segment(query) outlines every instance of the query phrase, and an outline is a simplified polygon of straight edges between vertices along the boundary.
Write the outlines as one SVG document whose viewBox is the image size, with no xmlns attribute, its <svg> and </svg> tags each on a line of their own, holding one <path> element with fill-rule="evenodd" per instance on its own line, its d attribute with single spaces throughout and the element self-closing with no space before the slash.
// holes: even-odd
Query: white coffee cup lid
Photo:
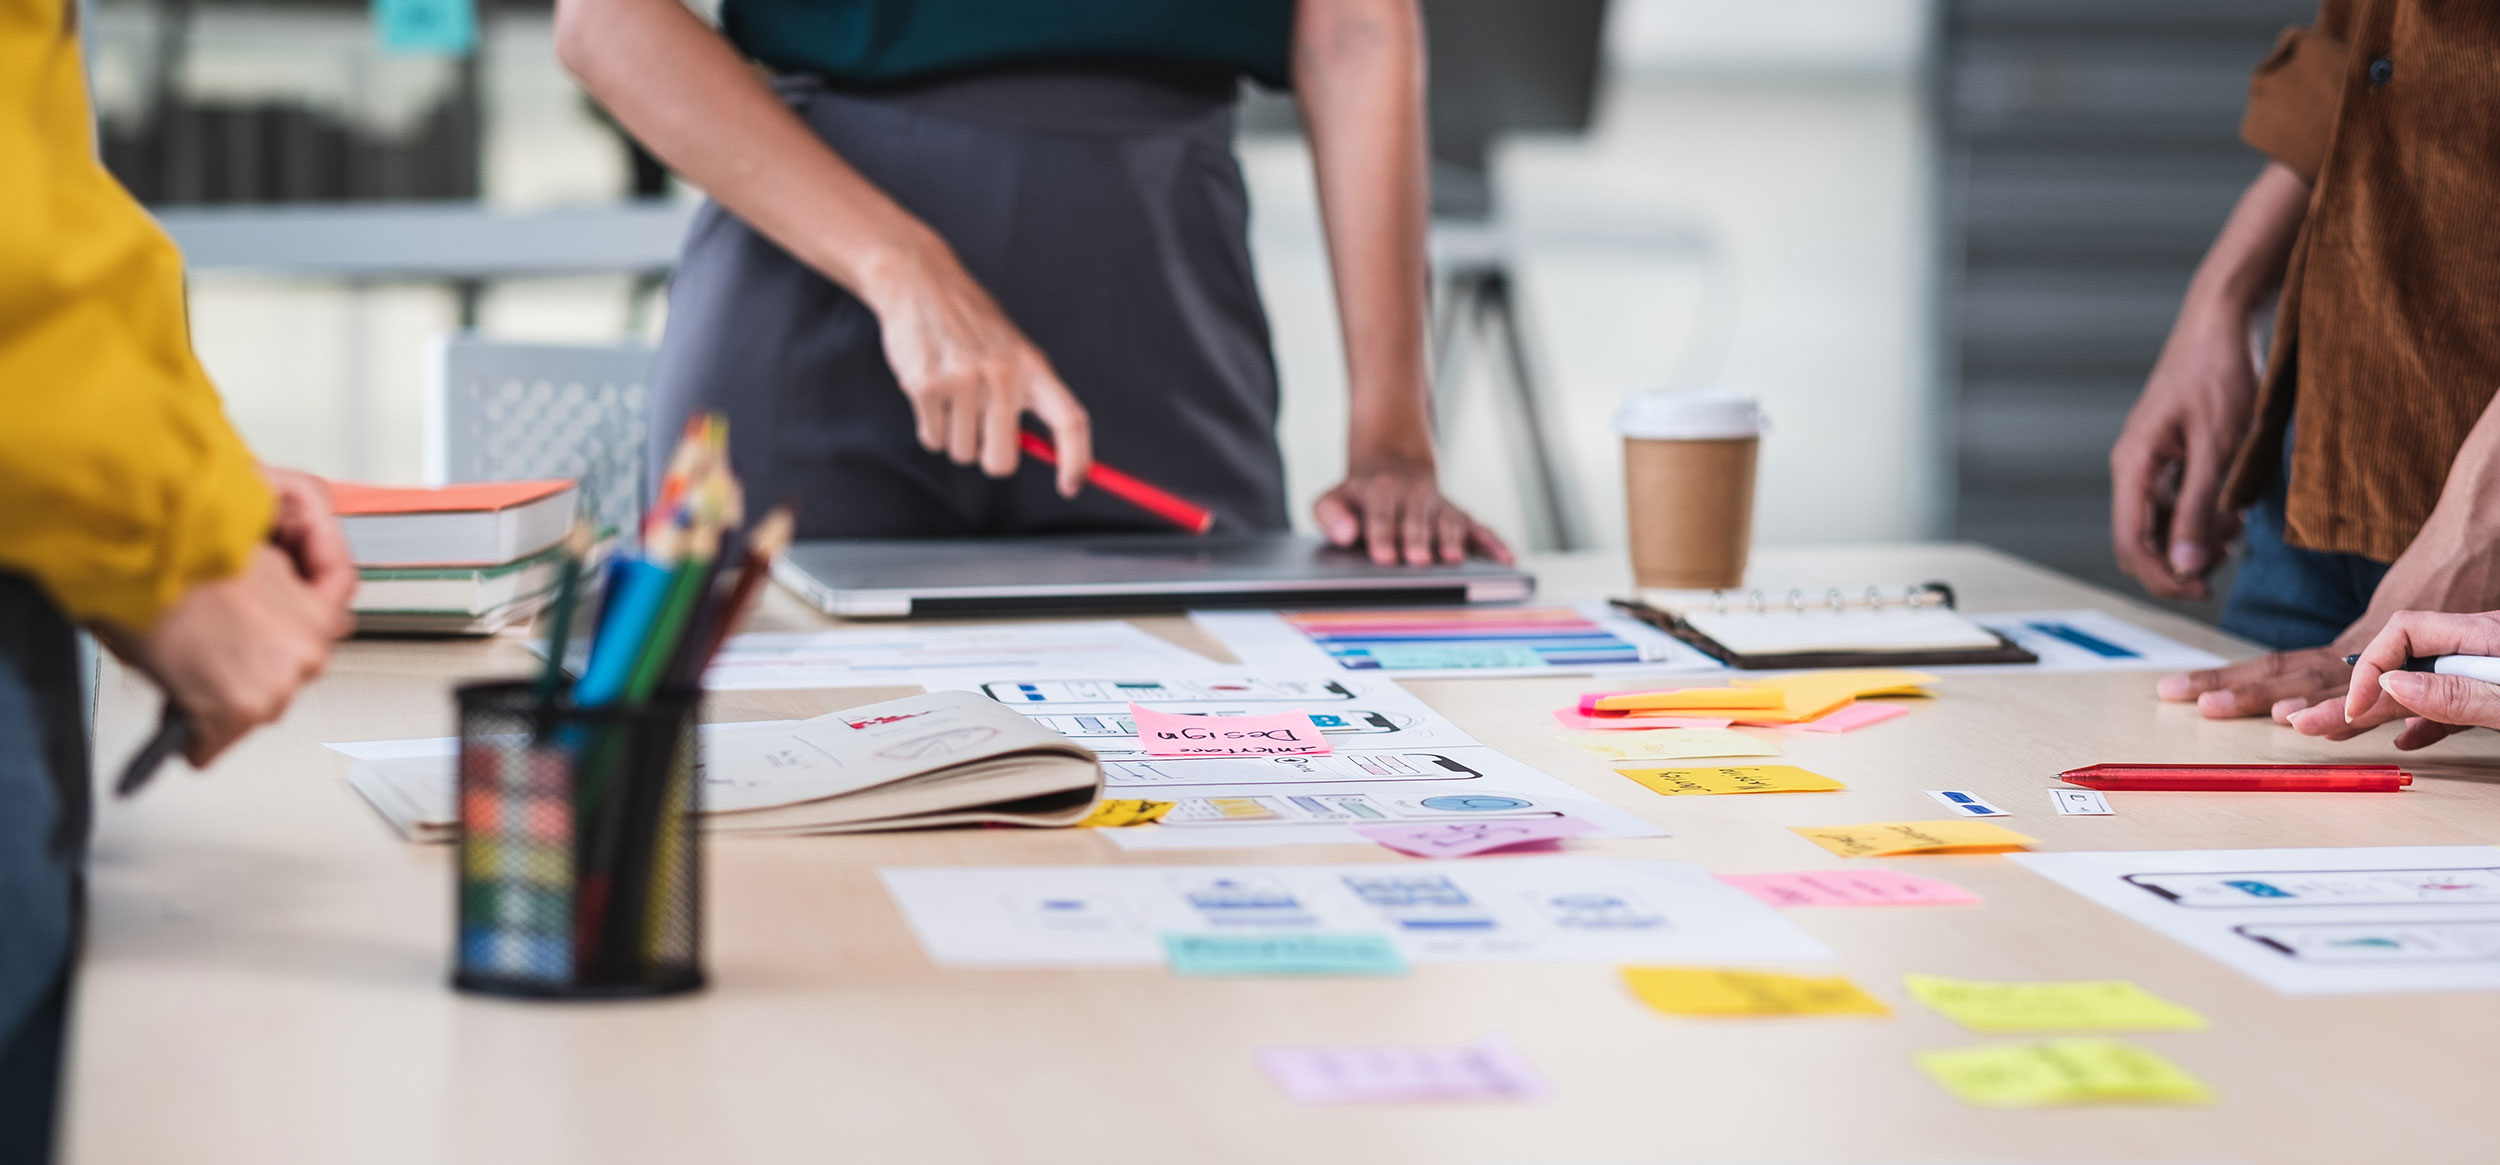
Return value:
<svg viewBox="0 0 2500 1165">
<path fill-rule="evenodd" d="M 1678 392 L 1646 392 L 1627 395 L 1615 416 L 1615 428 L 1621 436 L 1659 440 L 1719 440 L 1758 436 L 1768 429 L 1768 421 L 1753 398 L 1731 393 Z"/>
</svg>

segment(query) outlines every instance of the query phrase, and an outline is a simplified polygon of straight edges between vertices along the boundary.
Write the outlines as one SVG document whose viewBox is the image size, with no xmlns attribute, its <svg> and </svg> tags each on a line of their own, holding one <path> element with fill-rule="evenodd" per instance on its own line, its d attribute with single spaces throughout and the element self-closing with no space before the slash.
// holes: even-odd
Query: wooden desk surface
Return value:
<svg viewBox="0 0 2500 1165">
<path fill-rule="evenodd" d="M 711 852 L 710 991 L 667 1003 L 547 1005 L 464 998 L 445 987 L 452 903 L 449 849 L 401 844 L 342 781 L 346 762 L 318 742 L 447 735 L 454 678 L 527 669 L 519 647 L 354 642 L 286 717 L 202 777 L 177 772 L 132 804 L 104 804 L 94 860 L 92 931 L 73 1032 L 70 1159 L 79 1162 L 1003 1162 L 2204 1160 L 2310 1162 L 2493 1160 L 2500 1124 L 2500 993 L 2287 999 L 1996 856 L 1891 859 L 1979 891 L 1982 907 L 1790 914 L 1838 952 L 1837 968 L 1898 1006 L 1902 972 L 2008 979 L 2128 977 L 2207 1014 L 2212 1031 L 2140 1036 L 2218 1087 L 2215 1107 L 1988 1111 L 1963 1106 L 1914 1069 L 1912 1052 L 1981 1042 L 1914 1003 L 1887 1019 L 1680 1021 L 1644 1011 L 1604 966 L 1432 965 L 1392 981 L 1184 980 L 1157 970 L 946 971 L 931 967 L 874 878 L 881 865 L 1399 861 L 1374 847 L 1320 846 L 1129 856 L 1092 833 L 976 831 L 715 842 Z M 2389 759 L 2388 734 L 2339 748 L 2255 721 L 2215 723 L 2150 698 L 2150 674 L 1949 677 L 1915 714 L 1854 735 L 1787 737 L 1788 759 L 1849 783 L 1832 794 L 1658 798 L 1556 739 L 1548 712 L 1587 686 L 1586 678 L 1414 682 L 1416 692 L 1485 742 L 1672 830 L 1674 837 L 1589 843 L 1592 851 L 1757 872 L 1838 864 L 1786 826 L 1934 817 L 1923 788 L 1967 788 L 2003 800 L 2046 850 L 2489 843 L 2500 838 L 2500 738 L 2476 733 L 2411 762 L 2427 779 L 2402 796 L 2119 795 L 2114 818 L 2057 818 L 2039 793 L 2063 767 L 2106 759 L 2252 760 Z M 1299 1109 L 1252 1066 L 1255 1047 L 1292 1042 L 1463 1043 L 1495 1032 L 1511 1038 L 1560 1093 L 1548 1105 Z M 1954 581 L 1970 610 L 2124 604 L 2122 600 L 1979 549 L 1930 546 L 1764 552 L 1758 577 Z M 146 684 L 108 670 L 98 720 L 99 756 L 118 764 L 154 719 Z M 717 719 L 811 715 L 901 692 L 859 690 L 722 694 Z M 1586 557 L 1540 563 L 1547 596 L 1598 596 L 1620 582 L 1614 562 Z M 2186 621 L 2128 608 L 2129 617 L 2232 655 L 2247 650 Z M 780 595 L 766 625 L 816 622 Z"/>
</svg>

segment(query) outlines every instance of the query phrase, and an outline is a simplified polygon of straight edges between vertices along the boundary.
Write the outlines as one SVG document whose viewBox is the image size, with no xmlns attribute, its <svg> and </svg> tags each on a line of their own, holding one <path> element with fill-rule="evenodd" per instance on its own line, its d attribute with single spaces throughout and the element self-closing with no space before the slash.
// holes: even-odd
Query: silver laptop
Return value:
<svg viewBox="0 0 2500 1165">
<path fill-rule="evenodd" d="M 1518 568 L 1481 561 L 1423 567 L 1377 566 L 1358 553 L 1332 548 L 1320 540 L 1283 534 L 1202 536 L 1148 533 L 1013 538 L 819 541 L 797 543 L 774 566 L 774 578 L 829 615 L 851 618 L 1053 612 L 1104 612 L 1222 607 L 1301 607 L 1340 604 L 1449 604 L 1518 601 L 1533 594 L 1534 577 Z"/>
</svg>

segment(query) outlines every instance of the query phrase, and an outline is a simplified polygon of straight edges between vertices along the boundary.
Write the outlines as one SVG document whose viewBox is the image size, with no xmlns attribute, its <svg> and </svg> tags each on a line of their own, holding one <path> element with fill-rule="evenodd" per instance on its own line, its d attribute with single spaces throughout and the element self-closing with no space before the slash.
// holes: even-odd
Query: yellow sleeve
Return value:
<svg viewBox="0 0 2500 1165">
<path fill-rule="evenodd" d="M 0 568 L 35 579 L 71 616 L 144 631 L 188 586 L 236 574 L 269 527 L 274 502 L 251 454 L 234 431 L 189 344 L 180 257 L 168 238 L 97 160 L 78 45 L 62 0 L 0 0 Z"/>
</svg>

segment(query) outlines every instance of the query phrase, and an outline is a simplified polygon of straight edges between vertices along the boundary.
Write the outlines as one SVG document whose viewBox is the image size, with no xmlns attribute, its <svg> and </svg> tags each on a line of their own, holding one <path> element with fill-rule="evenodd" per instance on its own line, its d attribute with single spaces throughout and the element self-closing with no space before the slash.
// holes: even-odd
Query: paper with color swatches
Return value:
<svg viewBox="0 0 2500 1165">
<path fill-rule="evenodd" d="M 1551 1095 L 1551 1089 L 1509 1042 L 1498 1037 L 1461 1047 L 1401 1046 L 1284 1046 L 1259 1049 L 1254 1061 L 1289 1097 L 1305 1105 L 1324 1105 L 1536 1100 Z"/>
<path fill-rule="evenodd" d="M 1988 982 L 1909 974 L 1903 980 L 1912 997 L 1973 1032 L 2014 1033 L 2086 1030 L 2179 1031 L 2204 1029 L 2209 1025 L 2203 1015 L 2125 980 L 2026 982 Z"/>
<path fill-rule="evenodd" d="M 1946 882 L 1879 868 L 1717 875 L 1718 879 L 1743 890 L 1767 904 L 1777 907 L 1863 907 L 1972 904 L 1981 901 L 1978 895 Z"/>
<path fill-rule="evenodd" d="M 1618 767 L 1616 772 L 1663 795 L 1703 795 L 1830 791 L 1846 788 L 1840 781 L 1791 765 L 1753 765 L 1721 767 L 1659 768 Z"/>
<path fill-rule="evenodd" d="M 1653 1009 L 1666 1014 L 1693 1017 L 1799 1016 L 1812 1015 L 1890 1015 L 1890 1009 L 1842 976 L 1811 977 L 1714 967 L 1632 967 L 1622 968 L 1622 978 L 1635 996 Z"/>
<path fill-rule="evenodd" d="M 2086 1038 L 1920 1052 L 1915 1061 L 1924 1072 L 1966 1102 L 1989 1107 L 2026 1107 L 2050 1105 L 2136 1102 L 2202 1104 L 2215 1100 L 2211 1088 L 2175 1062 L 2151 1050 L 2126 1041 Z"/>
<path fill-rule="evenodd" d="M 1989 822 L 1969 820 L 1934 820 L 1819 827 L 1792 827 L 1792 831 L 1843 857 L 1858 857 L 1927 854 L 1978 854 L 2007 852 L 2027 848 L 2035 839 Z"/>
</svg>

